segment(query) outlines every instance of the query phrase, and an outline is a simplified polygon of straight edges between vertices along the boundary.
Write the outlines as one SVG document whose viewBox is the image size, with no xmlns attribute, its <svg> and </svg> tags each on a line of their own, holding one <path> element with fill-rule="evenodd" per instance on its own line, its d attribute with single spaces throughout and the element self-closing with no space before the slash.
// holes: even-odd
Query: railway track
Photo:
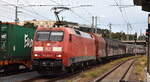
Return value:
<svg viewBox="0 0 150 82">
<path fill-rule="evenodd" d="M 109 81 L 114 82 L 125 82 L 129 79 L 126 78 L 130 75 L 128 74 L 131 69 L 133 65 L 136 60 L 135 58 L 131 58 L 133 59 L 129 59 L 122 62 L 111 69 L 107 72 L 105 73 L 101 76 L 97 78 L 93 81 L 91 82 L 111 82 Z"/>
<path fill-rule="evenodd" d="M 23 82 L 65 82 L 62 80 L 72 78 L 77 76 L 81 71 L 82 73 L 82 70 L 77 70 L 79 71 L 75 71 L 70 73 L 63 73 L 58 75 L 48 76 L 41 76 L 30 79 L 22 81 Z"/>
<path fill-rule="evenodd" d="M 4 82 L 9 82 L 7 81 L 16 82 L 63 82 L 64 78 L 65 79 L 73 78 L 79 75 L 83 70 L 82 69 L 71 73 L 66 73 L 62 74 L 64 73 L 58 75 L 52 76 L 42 76 L 40 75 L 36 72 L 31 72 L 19 74 L 6 77 L 0 78 L 1 81 Z M 108 61 L 97 65 L 90 66 L 89 68 L 84 69 L 85 71 L 92 68 L 99 66 L 101 66 L 103 64 L 108 63 Z M 122 62 L 124 63 L 119 64 L 121 67 L 121 64 L 128 62 L 126 61 Z M 95 82 L 99 82 L 100 80 L 99 81 L 95 81 Z M 132 60 L 131 58 L 130 60 Z M 111 62 L 110 60 L 109 62 Z"/>
<path fill-rule="evenodd" d="M 27 73 L 22 73 L 8 76 L 0 77 L 0 82 L 21 82 L 21 81 L 33 78 L 40 76 L 37 72 L 25 72 Z"/>
<path fill-rule="evenodd" d="M 12 76 L 10 75 L 15 75 L 23 73 L 32 72 L 32 70 L 30 70 L 26 69 L 28 70 L 25 69 L 16 71 L 7 72 L 3 72 L 3 69 L 1 73 L 0 71 L 0 78 L 3 77 Z"/>
<path fill-rule="evenodd" d="M 83 70 L 78 70 L 80 71 L 76 71 L 71 73 L 64 73 L 57 75 L 43 76 L 34 71 L 32 72 L 23 73 L 19 74 L 13 75 L 8 76 L 0 77 L 0 82 L 49 82 L 62 81 L 60 80 L 64 79 L 68 78 L 66 79 L 71 78 L 76 76 Z"/>
</svg>

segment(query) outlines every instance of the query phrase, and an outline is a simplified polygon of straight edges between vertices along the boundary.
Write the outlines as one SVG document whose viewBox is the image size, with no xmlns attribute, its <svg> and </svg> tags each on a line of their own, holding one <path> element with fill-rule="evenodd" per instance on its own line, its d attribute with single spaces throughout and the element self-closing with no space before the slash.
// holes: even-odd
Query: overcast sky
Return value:
<svg viewBox="0 0 150 82">
<path fill-rule="evenodd" d="M 117 6 L 111 6 L 114 5 L 118 4 L 121 5 L 133 5 L 133 0 L 19 0 L 18 4 L 19 8 L 18 11 L 21 13 L 18 13 L 18 18 L 19 16 L 20 21 L 37 19 L 38 20 L 55 20 L 55 14 L 54 16 L 52 9 L 51 11 L 52 6 L 38 7 L 40 6 L 34 7 L 26 7 L 24 6 L 31 5 L 65 5 L 68 7 L 75 7 L 81 5 L 93 5 L 90 7 L 82 7 L 74 8 L 70 9 L 73 11 L 65 11 L 60 14 L 60 15 L 64 17 L 64 20 L 75 22 L 77 22 L 81 24 L 86 24 L 91 25 L 92 16 L 97 16 L 98 18 L 98 27 L 101 28 L 109 29 L 108 24 L 111 23 L 112 25 L 112 31 L 115 32 L 126 32 L 127 34 L 127 22 L 131 24 L 132 28 L 129 28 L 129 33 L 133 33 L 137 32 L 138 34 L 143 33 L 144 33 L 146 28 L 147 28 L 147 17 L 148 13 L 141 10 L 141 7 L 134 6 L 128 7 L 124 7 L 119 10 L 119 7 Z M 0 20 L 5 21 L 14 21 L 15 17 L 15 9 L 14 5 L 17 5 L 17 0 L 0 0 Z"/>
</svg>

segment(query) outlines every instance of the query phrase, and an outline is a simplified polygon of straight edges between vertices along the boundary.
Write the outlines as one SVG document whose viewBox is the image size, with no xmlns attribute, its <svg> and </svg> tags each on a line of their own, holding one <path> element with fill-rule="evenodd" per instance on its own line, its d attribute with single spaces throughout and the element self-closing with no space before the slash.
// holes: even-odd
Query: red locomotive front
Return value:
<svg viewBox="0 0 150 82">
<path fill-rule="evenodd" d="M 43 74 L 50 74 L 62 71 L 65 71 L 67 67 L 68 68 L 74 65 L 74 64 L 79 65 L 89 61 L 97 59 L 96 58 L 95 53 L 96 55 L 95 46 L 95 42 L 91 35 L 90 34 L 79 31 L 69 28 L 60 27 L 58 28 L 38 28 L 36 32 L 35 33 L 33 44 L 32 52 L 33 68 L 34 69 Z"/>
<path fill-rule="evenodd" d="M 65 53 L 63 51 L 65 39 L 64 37 L 65 35 L 65 30 L 63 29 L 58 29 L 42 28 L 38 28 L 35 34 L 35 35 L 33 43 L 32 54 L 33 64 L 33 68 L 38 71 L 41 72 L 45 70 L 56 70 L 56 71 L 63 67 L 62 61 L 64 63 L 67 62 L 62 60 L 64 56 L 61 56 Z M 53 68 L 54 67 L 56 68 Z M 56 69 L 57 68 L 59 69 Z"/>
</svg>

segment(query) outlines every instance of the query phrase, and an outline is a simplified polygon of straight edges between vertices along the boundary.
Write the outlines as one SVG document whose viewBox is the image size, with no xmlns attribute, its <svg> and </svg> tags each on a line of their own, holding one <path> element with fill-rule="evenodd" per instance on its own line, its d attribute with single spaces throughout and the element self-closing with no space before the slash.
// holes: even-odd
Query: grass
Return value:
<svg viewBox="0 0 150 82">
<path fill-rule="evenodd" d="M 147 65 L 147 57 L 145 56 L 140 56 L 142 57 L 138 58 L 138 60 L 135 64 L 135 69 L 134 74 L 137 76 L 138 80 L 143 82 L 144 80 L 144 75 L 145 77 L 144 70 L 144 69 Z"/>
<path fill-rule="evenodd" d="M 76 77 L 65 81 L 66 82 L 74 82 L 74 80 L 79 79 L 81 79 L 76 82 L 88 82 L 96 78 L 97 77 L 98 77 L 109 70 L 110 69 L 115 65 L 122 61 L 126 60 L 130 58 L 134 58 L 134 56 L 132 57 L 128 57 L 115 60 L 108 63 L 95 68 L 93 68 L 89 70 L 85 71 L 81 73 L 80 74 L 80 75 Z"/>
</svg>

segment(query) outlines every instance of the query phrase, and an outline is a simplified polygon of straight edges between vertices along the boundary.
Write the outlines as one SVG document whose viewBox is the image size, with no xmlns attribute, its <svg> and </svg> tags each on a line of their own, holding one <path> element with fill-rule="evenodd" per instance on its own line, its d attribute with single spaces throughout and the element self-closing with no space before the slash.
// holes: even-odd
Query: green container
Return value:
<svg viewBox="0 0 150 82">
<path fill-rule="evenodd" d="M 0 24 L 0 61 L 3 60 L 29 60 L 31 59 L 31 50 L 33 38 L 35 30 L 34 28 L 27 28 L 25 27 L 12 24 L 2 24 L 4 23 Z"/>
</svg>

